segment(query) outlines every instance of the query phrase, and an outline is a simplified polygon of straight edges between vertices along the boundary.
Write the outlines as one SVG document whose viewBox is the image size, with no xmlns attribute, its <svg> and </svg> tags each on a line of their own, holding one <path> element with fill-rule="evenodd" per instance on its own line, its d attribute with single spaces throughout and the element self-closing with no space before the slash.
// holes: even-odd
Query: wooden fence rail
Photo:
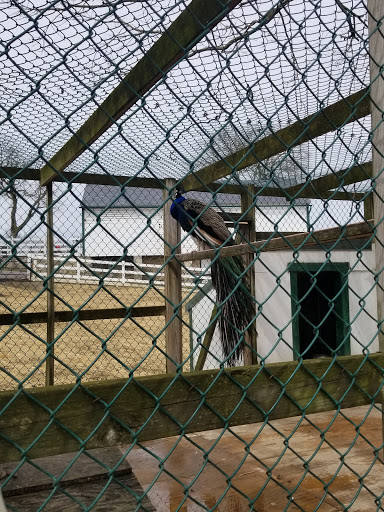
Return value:
<svg viewBox="0 0 384 512">
<path fill-rule="evenodd" d="M 159 375 L 107 381 L 0 392 L 0 410 L 4 411 L 0 418 L 0 450 L 3 462 L 17 461 L 26 456 L 32 458 L 71 452 L 83 448 L 98 448 L 132 442 L 135 435 L 142 441 L 200 431 L 263 421 L 311 413 L 370 404 L 380 396 L 382 384 L 383 354 L 339 357 L 332 365 L 330 359 L 309 360 L 301 363 L 295 362 L 272 363 L 261 367 L 257 365 L 246 367 L 204 371 L 191 373 Z"/>
</svg>

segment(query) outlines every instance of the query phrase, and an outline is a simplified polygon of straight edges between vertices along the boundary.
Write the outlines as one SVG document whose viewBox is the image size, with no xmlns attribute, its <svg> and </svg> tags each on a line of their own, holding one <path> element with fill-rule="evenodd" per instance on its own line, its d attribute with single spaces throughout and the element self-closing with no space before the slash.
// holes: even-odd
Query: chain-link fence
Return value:
<svg viewBox="0 0 384 512">
<path fill-rule="evenodd" d="M 102 0 L 33 2 L 20 0 L 3 2 L 1 11 L 0 82 L 0 485 L 8 510 L 287 511 L 384 510 L 382 477 L 383 293 L 383 112 L 384 4 L 379 0 L 229 0 L 162 1 Z"/>
</svg>

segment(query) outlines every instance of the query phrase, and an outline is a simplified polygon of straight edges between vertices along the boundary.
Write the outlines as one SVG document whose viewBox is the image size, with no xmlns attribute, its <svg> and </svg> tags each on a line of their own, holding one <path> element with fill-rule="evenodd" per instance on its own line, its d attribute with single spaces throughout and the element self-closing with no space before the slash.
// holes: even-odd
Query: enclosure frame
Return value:
<svg viewBox="0 0 384 512">
<path fill-rule="evenodd" d="M 372 236 L 375 224 L 378 289 L 384 290 L 383 254 L 384 248 L 384 225 L 381 221 L 384 215 L 384 180 L 383 175 L 384 135 L 375 132 L 372 162 L 363 164 L 284 189 L 257 187 L 246 189 L 238 185 L 222 185 L 213 182 L 228 175 L 233 169 L 242 170 L 255 162 L 255 158 L 264 159 L 368 115 L 372 105 L 372 127 L 383 132 L 384 125 L 378 121 L 383 111 L 384 81 L 374 80 L 370 91 L 364 89 L 300 120 L 253 145 L 242 149 L 202 169 L 180 181 L 133 177 L 65 172 L 66 167 L 102 134 L 192 48 L 206 32 L 197 21 L 203 15 L 204 23 L 211 28 L 240 2 L 234 0 L 222 2 L 219 12 L 215 1 L 193 0 L 191 4 L 76 133 L 42 169 L 26 169 L 4 168 L 3 174 L 8 178 L 38 180 L 47 188 L 49 217 L 52 213 L 52 182 L 109 184 L 130 187 L 139 186 L 162 189 L 167 202 L 164 206 L 164 242 L 166 294 L 167 300 L 164 308 L 137 308 L 137 315 L 159 314 L 165 317 L 167 344 L 167 375 L 141 378 L 133 396 L 133 407 L 138 415 L 144 399 L 140 385 L 151 388 L 175 382 L 174 415 L 183 418 L 182 409 L 187 406 L 176 397 L 186 395 L 191 388 L 204 389 L 204 383 L 217 377 L 220 370 L 182 375 L 179 371 L 181 360 L 181 294 L 180 263 L 211 258 L 217 255 L 216 249 L 182 254 L 169 248 L 180 247 L 181 236 L 169 214 L 170 197 L 177 186 L 183 187 L 185 191 L 200 190 L 242 194 L 241 218 L 246 220 L 249 234 L 255 235 L 254 226 L 246 214 L 254 207 L 251 198 L 258 194 L 278 196 L 291 200 L 302 197 L 324 199 L 365 201 L 365 221 L 357 225 L 258 241 L 249 237 L 250 243 L 221 249 L 219 256 L 246 255 L 249 262 L 252 254 L 262 251 L 291 249 L 332 241 Z M 85 416 L 99 419 L 110 399 L 127 386 L 126 380 L 68 386 L 54 386 L 52 359 L 47 358 L 47 387 L 35 390 L 0 392 L 0 406 L 12 401 L 12 413 L 0 419 L 0 429 L 14 429 L 20 433 L 20 446 L 30 446 L 30 435 L 36 435 L 36 430 L 22 433 L 22 420 L 28 419 L 39 428 L 46 419 L 37 401 L 45 404 L 44 414 L 55 411 L 63 396 L 72 395 L 73 401 L 70 405 L 85 411 Z M 309 405 L 303 402 L 306 412 L 324 411 L 339 407 L 356 406 L 367 402 L 367 396 L 378 398 L 381 392 L 383 353 L 370 355 L 370 362 L 364 355 L 339 358 L 332 374 L 333 379 L 327 396 L 319 395 Z M 226 370 L 246 383 L 259 374 L 264 384 L 254 391 L 252 399 L 265 405 L 265 410 L 272 406 L 268 398 L 272 386 L 296 372 L 301 383 L 292 391 L 296 398 L 279 409 L 278 418 L 299 413 L 292 405 L 305 388 L 314 393 L 307 366 L 313 374 L 320 374 L 326 366 L 322 360 L 306 361 L 305 366 L 298 362 L 259 366 L 254 364 L 254 351 L 246 351 L 247 367 Z M 47 291 L 47 311 L 20 315 L 0 315 L 0 321 L 13 324 L 43 321 L 47 323 L 47 342 L 54 341 L 54 324 L 66 315 L 53 311 L 54 269 L 53 239 L 48 238 L 49 284 Z M 26 449 L 29 457 L 37 457 L 79 449 L 78 439 L 69 438 L 67 430 L 52 426 L 47 432 L 47 438 Z M 106 431 L 89 438 L 87 447 L 109 446 L 129 441 L 129 434 L 119 435 L 111 419 Z M 333 188 L 360 182 L 373 177 L 377 187 L 373 196 L 375 223 L 371 218 L 371 200 L 366 194 L 334 191 Z M 234 404 L 239 398 L 238 389 L 235 393 L 223 376 L 216 399 L 225 416 L 226 407 Z M 170 423 L 163 413 L 163 425 L 139 438 L 153 439 L 179 433 L 180 425 Z M 383 65 L 384 43 L 382 38 L 372 36 L 371 57 L 376 63 L 372 66 L 372 76 L 378 76 L 377 68 Z M 94 310 L 78 313 L 91 318 L 123 318 L 127 313 L 123 307 L 116 310 Z M 203 413 L 195 424 L 185 426 L 184 433 L 214 427 L 217 423 Z M 381 0 L 369 0 L 370 19 L 384 19 L 384 5 Z M 228 424 L 244 424 L 258 421 L 259 416 L 246 409 L 243 415 L 231 419 Z M 347 395 L 354 372 L 365 366 L 355 377 L 361 379 L 360 388 Z M 6 460 L 16 460 L 24 457 L 23 450 L 10 450 Z M 380 323 L 384 316 L 384 301 L 378 292 L 378 306 Z M 66 411 L 65 418 L 76 431 L 74 414 Z M 90 437 L 82 416 L 79 434 Z M 53 220 L 48 217 L 48 234 L 53 232 Z M 125 404 L 117 409 L 120 415 L 128 411 Z M 188 406 L 195 407 L 196 398 L 188 398 Z M 185 25 L 194 28 L 187 35 L 183 36 Z M 382 330 L 379 350 L 384 350 Z M 152 410 L 156 405 L 152 399 L 147 407 Z M 256 340 L 252 339 L 249 345 L 256 348 Z M 136 92 L 127 95 L 126 88 Z M 4 448 L 8 446 L 4 440 L 0 440 Z"/>
</svg>

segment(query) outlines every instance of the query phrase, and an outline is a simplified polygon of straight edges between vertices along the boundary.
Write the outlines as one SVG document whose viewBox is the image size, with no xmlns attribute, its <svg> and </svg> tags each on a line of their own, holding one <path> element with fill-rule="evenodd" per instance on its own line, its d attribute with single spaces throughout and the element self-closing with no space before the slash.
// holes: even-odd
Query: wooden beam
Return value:
<svg viewBox="0 0 384 512">
<path fill-rule="evenodd" d="M 332 191 L 321 186 L 321 191 L 314 189 L 305 186 L 305 182 L 286 189 L 279 187 L 258 187 L 254 186 L 254 191 L 255 195 L 260 196 L 280 197 L 289 200 L 299 191 L 304 188 L 303 194 L 298 194 L 297 197 L 306 198 L 341 200 L 359 200 L 364 197 L 364 193 L 357 193 L 341 191 Z M 220 193 L 233 194 L 237 194 L 241 195 L 249 184 L 245 183 L 242 185 L 227 185 L 223 186 L 217 183 L 211 183 L 206 186 L 201 186 L 195 190 L 211 193 L 220 190 Z"/>
<path fill-rule="evenodd" d="M 354 167 L 330 173 L 324 176 L 318 178 L 312 179 L 309 177 L 307 182 L 301 183 L 285 189 L 286 193 L 291 197 L 308 197 L 308 195 L 312 198 L 323 198 L 321 194 L 325 194 L 327 199 L 331 193 L 332 195 L 331 189 L 338 189 L 341 185 L 345 186 L 367 180 L 372 177 L 372 162 L 366 162 L 366 163 L 354 166 Z M 348 195 L 348 193 L 343 192 L 344 196 Z M 351 196 L 354 194 L 351 191 Z"/>
<path fill-rule="evenodd" d="M 51 181 L 60 182 L 65 182 L 114 186 L 135 187 L 155 189 L 164 189 L 164 180 L 154 178 L 92 173 L 83 173 L 63 172 L 54 176 Z M 286 189 L 275 187 L 254 187 L 255 194 L 262 196 L 281 197 L 289 200 L 296 192 L 304 187 L 305 182 Z M 22 170 L 19 168 L 13 168 L 5 167 L 3 173 L 0 168 L 0 174 L 7 178 L 12 178 L 36 181 L 40 180 L 40 169 L 30 169 Z M 241 185 L 232 184 L 224 185 L 217 183 L 212 183 L 208 186 L 204 187 L 200 186 L 197 190 L 211 193 L 220 190 L 220 193 L 241 195 L 247 184 Z M 332 192 L 322 187 L 321 198 L 324 199 L 332 198 L 334 200 L 359 200 L 363 198 L 364 194 L 358 194 L 342 192 Z M 316 186 L 316 191 L 311 188 L 305 187 L 304 191 L 296 196 L 307 198 L 319 198 L 319 193 Z M 325 180 L 329 176 L 325 176 L 311 181 L 315 185 L 318 180 Z"/>
<path fill-rule="evenodd" d="M 14 167 L 3 167 L 3 165 L 0 169 L 0 178 L 9 179 L 16 178 L 14 179 L 36 180 L 40 180 L 40 168 L 27 168 L 29 169 Z"/>
<path fill-rule="evenodd" d="M 33 458 L 77 451 L 81 448 L 89 449 L 149 440 L 188 433 L 289 417 L 337 409 L 372 404 L 379 396 L 383 379 L 384 354 L 379 353 L 368 356 L 354 356 L 280 363 L 214 370 L 179 374 L 170 374 L 59 386 L 0 392 L 0 450 L 2 463 L 18 460 L 24 457 Z"/>
<path fill-rule="evenodd" d="M 370 193 L 364 200 L 364 217 L 366 220 L 373 219 L 374 217 L 373 197 L 373 193 Z"/>
<path fill-rule="evenodd" d="M 165 316 L 165 306 L 150 306 L 146 307 L 135 307 L 129 310 L 125 308 L 116 308 L 94 309 L 74 311 L 55 311 L 55 322 L 69 323 L 73 321 L 88 321 L 106 319 L 114 319 L 130 317 L 134 318 L 138 317 L 161 316 Z M 22 324 L 20 325 L 48 323 L 48 313 L 44 311 L 42 312 L 36 312 L 16 314 L 0 314 L 0 325 L 5 325 Z"/>
<path fill-rule="evenodd" d="M 310 199 L 320 199 L 324 200 L 326 199 L 333 200 L 352 201 L 356 201 L 356 202 L 361 200 L 365 197 L 365 193 L 344 192 L 324 191 L 309 191 L 304 194 L 296 197 L 300 197 Z"/>
<path fill-rule="evenodd" d="M 297 121 L 293 124 L 257 141 L 250 145 L 232 154 L 189 175 L 182 181 L 181 186 L 187 191 L 200 187 L 205 184 L 209 184 L 232 173 L 234 170 L 239 171 L 272 156 L 276 155 L 312 139 L 341 127 L 348 123 L 369 115 L 370 111 L 369 102 L 369 89 L 363 89 L 315 113 Z"/>
<path fill-rule="evenodd" d="M 82 173 L 76 173 L 64 172 L 60 174 L 56 174 L 53 180 L 59 182 L 66 182 L 88 184 L 116 186 L 134 187 L 156 189 L 164 189 L 164 184 L 163 180 L 153 178 L 118 175 Z"/>
<path fill-rule="evenodd" d="M 192 48 L 240 2 L 240 0 L 192 0 L 192 1 L 145 54 L 142 58 L 71 138 L 51 159 L 41 170 L 41 184 L 45 185 L 54 177 L 56 173 L 60 173 L 88 148 L 103 134 L 133 105 L 139 100 L 158 82 L 164 78 L 165 74 L 186 56 L 188 51 Z"/>
<path fill-rule="evenodd" d="M 275 237 L 270 240 L 248 242 L 250 243 L 231 246 L 227 246 L 220 249 L 212 249 L 181 254 L 177 257 L 180 262 L 191 261 L 198 261 L 204 259 L 211 259 L 217 256 L 222 257 L 238 256 L 253 253 L 259 251 L 261 252 L 283 250 L 294 250 L 310 246 L 318 246 L 325 243 L 336 242 L 341 239 L 355 239 L 369 236 L 373 234 L 372 226 L 373 221 L 358 223 L 348 225 L 342 228 L 338 227 L 311 232 L 301 233 L 283 237 Z"/>
<path fill-rule="evenodd" d="M 166 330 L 165 331 L 167 360 L 166 358 L 166 368 L 168 373 L 172 373 L 176 371 L 178 367 L 182 362 L 182 287 L 181 266 L 175 256 L 180 254 L 181 250 L 181 231 L 180 224 L 170 215 L 170 209 L 172 202 L 170 198 L 177 181 L 173 179 L 166 179 L 165 182 L 166 187 L 163 193 L 164 204 L 163 209 L 164 249 L 164 261 L 166 265 L 164 269 L 164 284 L 165 306 L 166 310 L 165 317 Z"/>
<path fill-rule="evenodd" d="M 379 350 L 384 353 L 384 173 L 384 84 L 384 4 L 382 0 L 368 0 L 367 6 L 368 16 L 369 49 L 370 63 L 371 101 L 371 118 L 372 164 L 373 168 L 372 173 L 374 182 L 373 189 L 373 203 L 375 234 L 375 246 L 377 309 L 378 331 Z M 384 437 L 384 394 L 382 393 L 381 400 L 382 412 L 382 432 Z"/>
</svg>

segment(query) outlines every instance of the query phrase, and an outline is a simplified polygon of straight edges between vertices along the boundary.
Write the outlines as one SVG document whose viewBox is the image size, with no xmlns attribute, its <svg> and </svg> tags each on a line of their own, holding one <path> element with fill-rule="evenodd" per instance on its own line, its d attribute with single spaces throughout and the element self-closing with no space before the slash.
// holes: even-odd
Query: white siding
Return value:
<svg viewBox="0 0 384 512">
<path fill-rule="evenodd" d="M 256 298 L 261 307 L 261 312 L 257 319 L 258 343 L 258 354 L 268 362 L 279 362 L 293 360 L 293 351 L 291 295 L 289 264 L 293 262 L 293 253 L 289 251 L 261 252 L 260 259 L 255 263 L 256 283 Z M 331 259 L 332 263 L 348 263 L 352 269 L 348 277 L 349 293 L 349 315 L 352 326 L 350 341 L 352 355 L 361 353 L 366 347 L 371 352 L 377 352 L 379 348 L 377 334 L 377 322 L 376 289 L 374 285 L 375 260 L 374 249 L 364 251 L 361 262 L 356 265 L 357 259 L 356 251 L 332 250 Z M 194 346 L 196 346 L 198 333 L 203 333 L 208 326 L 215 294 L 211 291 L 210 299 L 204 299 L 193 308 L 193 337 Z M 299 263 L 324 263 L 326 259 L 326 254 L 320 251 L 300 251 Z M 211 347 L 211 351 L 220 358 L 222 354 L 218 332 L 215 332 Z M 217 368 L 218 364 L 214 357 L 208 357 L 204 369 Z M 193 356 L 196 363 L 199 351 Z"/>
<path fill-rule="evenodd" d="M 257 231 L 261 232 L 279 230 L 277 231 L 288 232 L 307 231 L 307 207 L 304 205 L 298 206 L 291 208 L 281 205 L 275 205 L 273 206 L 264 206 L 256 210 L 255 219 Z"/>
<path fill-rule="evenodd" d="M 85 256 L 121 256 L 127 249 L 127 255 L 134 256 L 141 256 L 144 254 L 163 254 L 163 245 L 162 240 L 159 235 L 162 229 L 162 223 L 161 214 L 154 209 L 143 209 L 140 213 L 138 210 L 122 208 L 117 208 L 108 210 L 100 216 L 100 220 L 94 215 L 89 212 L 85 213 L 84 223 L 85 241 Z M 95 214 L 100 214 L 101 210 L 94 210 Z"/>
<path fill-rule="evenodd" d="M 86 212 L 84 219 L 85 241 L 85 256 L 121 256 L 127 249 L 127 255 L 138 257 L 145 255 L 160 255 L 164 254 L 163 233 L 163 223 L 162 212 L 152 208 L 147 208 L 140 211 L 133 209 L 118 208 L 108 210 L 101 215 L 100 223 L 95 215 Z M 189 239 L 182 246 L 183 251 L 190 251 L 195 249 L 193 241 Z M 102 210 L 94 210 L 97 215 Z"/>
</svg>

